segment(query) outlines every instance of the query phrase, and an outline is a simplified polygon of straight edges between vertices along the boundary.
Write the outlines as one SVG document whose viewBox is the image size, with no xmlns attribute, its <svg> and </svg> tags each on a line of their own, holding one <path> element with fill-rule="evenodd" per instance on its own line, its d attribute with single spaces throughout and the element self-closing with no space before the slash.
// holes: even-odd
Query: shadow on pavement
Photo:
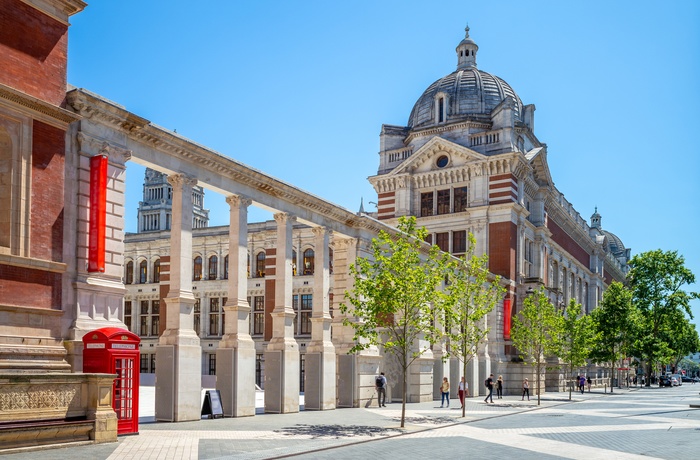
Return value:
<svg viewBox="0 0 700 460">
<path fill-rule="evenodd" d="M 385 436 L 402 432 L 391 428 L 384 428 L 373 426 L 345 425 L 314 425 L 298 424 L 292 427 L 288 427 L 278 430 L 273 430 L 277 433 L 293 436 L 305 435 L 314 438 L 318 438 L 329 437 L 339 439 L 360 436 Z"/>
</svg>

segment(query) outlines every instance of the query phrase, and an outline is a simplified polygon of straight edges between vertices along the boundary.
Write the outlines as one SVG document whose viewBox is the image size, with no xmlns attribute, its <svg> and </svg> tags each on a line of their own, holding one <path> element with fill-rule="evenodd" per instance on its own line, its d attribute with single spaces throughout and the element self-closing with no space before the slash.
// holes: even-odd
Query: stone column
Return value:
<svg viewBox="0 0 700 460">
<path fill-rule="evenodd" d="M 333 332 L 333 343 L 336 349 L 337 359 L 337 407 L 363 407 L 369 402 L 376 401 L 375 377 L 380 371 L 384 371 L 388 380 L 387 401 L 392 401 L 392 394 L 401 395 L 397 385 L 400 380 L 400 374 L 396 368 L 390 368 L 380 355 L 378 348 L 374 346 L 354 354 L 347 353 L 355 344 L 353 327 L 342 324 L 345 317 L 355 322 L 361 319 L 340 313 L 340 305 L 346 303 L 345 292 L 353 291 L 354 279 L 350 274 L 349 267 L 355 263 L 359 251 L 364 251 L 362 255 L 366 257 L 371 256 L 368 246 L 370 242 L 366 239 L 362 245 L 358 239 L 351 238 L 347 239 L 334 238 L 333 244 L 334 256 L 334 280 L 333 291 L 334 317 L 332 322 Z"/>
<path fill-rule="evenodd" d="M 265 352 L 265 413 L 290 413 L 299 411 L 299 399 L 300 359 L 298 345 L 294 337 L 293 325 L 295 314 L 292 305 L 292 228 L 295 218 L 287 213 L 278 213 L 273 216 L 277 224 L 277 242 L 275 256 L 275 271 L 269 275 L 275 276 L 275 306 L 271 314 L 272 322 L 272 336 Z"/>
<path fill-rule="evenodd" d="M 225 333 L 216 352 L 217 366 L 216 388 L 221 392 L 224 415 L 233 417 L 250 416 L 255 415 L 255 386 L 251 376 L 255 376 L 255 345 L 249 333 L 249 320 L 251 308 L 247 300 L 247 208 L 252 203 L 250 199 L 236 195 L 225 198 L 230 207 L 228 299 L 223 308 L 225 315 Z"/>
<path fill-rule="evenodd" d="M 329 309 L 329 241 L 330 231 L 324 227 L 317 227 L 312 230 L 315 237 L 315 263 L 312 319 L 312 339 L 307 345 L 305 359 L 305 410 L 321 410 L 336 409 L 336 363 L 335 348 L 331 341 L 331 326 L 332 320 Z"/>
<path fill-rule="evenodd" d="M 73 234 L 74 240 L 66 239 L 73 245 L 78 241 L 77 254 L 75 246 L 71 246 L 66 254 L 75 254 L 75 273 L 64 277 L 63 288 L 65 293 L 74 293 L 74 298 L 66 299 L 66 304 L 71 305 L 67 340 L 63 343 L 67 351 L 67 361 L 71 364 L 73 372 L 82 372 L 83 362 L 83 350 L 82 337 L 90 331 L 103 327 L 117 327 L 127 329 L 123 322 L 123 301 L 125 290 L 122 280 L 123 272 L 125 183 L 126 163 L 131 157 L 131 151 L 97 139 L 80 131 L 76 137 L 80 146 L 77 159 L 77 175 L 70 186 L 74 188 L 76 193 L 69 193 L 66 199 L 75 201 L 66 207 L 67 234 Z M 103 154 L 108 157 L 106 243 L 105 272 L 87 272 L 88 260 L 90 173 L 90 158 Z M 51 371 L 66 370 L 61 367 L 52 366 Z M 135 265 L 135 276 L 138 276 L 138 266 Z M 30 361 L 36 361 L 34 356 Z"/>
<path fill-rule="evenodd" d="M 192 291 L 192 230 L 193 208 L 191 196 L 196 180 L 183 175 L 175 175 L 167 178 L 173 189 L 169 283 L 170 289 L 165 300 L 165 329 L 159 340 L 156 352 L 156 404 L 155 411 L 156 419 L 160 421 L 184 421 L 201 420 L 201 348 L 199 339 L 193 328 L 193 309 L 195 301 Z"/>
</svg>

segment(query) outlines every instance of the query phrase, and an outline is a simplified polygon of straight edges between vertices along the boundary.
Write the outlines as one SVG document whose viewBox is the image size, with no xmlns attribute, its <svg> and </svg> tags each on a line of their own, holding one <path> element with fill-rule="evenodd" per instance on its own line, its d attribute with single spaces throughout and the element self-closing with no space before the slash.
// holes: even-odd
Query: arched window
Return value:
<svg viewBox="0 0 700 460">
<path fill-rule="evenodd" d="M 256 262 L 255 277 L 265 277 L 265 251 L 261 251 L 257 254 L 256 258 Z"/>
<path fill-rule="evenodd" d="M 146 284 L 147 282 L 147 262 L 146 260 L 142 260 L 139 265 L 139 284 Z"/>
<path fill-rule="evenodd" d="M 202 258 L 201 256 L 197 256 L 194 260 L 193 269 L 193 279 L 194 281 L 198 281 L 202 279 Z"/>
<path fill-rule="evenodd" d="M 229 273 L 229 255 L 226 255 L 224 261 L 224 274 L 223 279 L 228 279 Z"/>
<path fill-rule="evenodd" d="M 305 250 L 303 254 L 303 275 L 312 275 L 314 272 L 314 253 L 313 249 L 309 249 Z"/>
<path fill-rule="evenodd" d="M 215 280 L 217 279 L 218 271 L 218 257 L 215 255 L 213 255 L 209 257 L 208 275 L 208 279 L 211 280 Z"/>
<path fill-rule="evenodd" d="M 445 120 L 444 114 L 445 110 L 445 101 L 443 97 L 440 97 L 438 101 L 438 122 L 444 122 Z"/>
<path fill-rule="evenodd" d="M 126 265 L 125 278 L 125 284 L 133 284 L 134 269 L 134 265 L 133 261 L 129 261 Z"/>
<path fill-rule="evenodd" d="M 292 253 L 292 268 L 293 276 L 296 276 L 297 274 L 297 254 L 296 250 L 293 250 Z"/>
<path fill-rule="evenodd" d="M 153 267 L 153 282 L 155 283 L 159 283 L 160 281 L 160 261 L 159 259 L 154 262 Z"/>
</svg>

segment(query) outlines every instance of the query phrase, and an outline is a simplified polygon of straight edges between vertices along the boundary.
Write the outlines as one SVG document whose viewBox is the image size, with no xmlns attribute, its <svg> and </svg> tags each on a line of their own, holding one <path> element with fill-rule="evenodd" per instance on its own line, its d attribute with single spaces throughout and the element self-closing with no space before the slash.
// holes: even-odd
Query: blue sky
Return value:
<svg viewBox="0 0 700 460">
<path fill-rule="evenodd" d="M 477 67 L 507 80 L 525 104 L 536 104 L 535 133 L 548 147 L 549 167 L 556 186 L 587 220 L 597 205 L 605 229 L 618 235 L 633 254 L 653 249 L 678 250 L 700 281 L 700 247 L 698 243 L 700 180 L 700 151 L 694 139 L 700 125 L 700 2 L 692 1 L 433 1 L 223 1 L 138 0 L 90 1 L 87 9 L 72 18 L 69 40 L 69 82 L 117 102 L 138 115 L 251 166 L 356 212 L 362 196 L 368 211 L 377 197 L 365 178 L 376 173 L 381 124 L 406 125 L 413 104 L 431 83 L 456 69 L 455 48 L 464 35 L 465 24 L 479 47 Z M 136 208 L 142 192 L 143 168 L 130 164 L 127 175 L 127 231 L 136 231 Z M 204 197 L 213 225 L 227 225 L 228 209 L 222 197 L 210 192 Z M 693 304 L 696 325 L 700 320 L 700 302 Z M 254 219 L 271 218 L 263 211 L 250 213 Z"/>
</svg>

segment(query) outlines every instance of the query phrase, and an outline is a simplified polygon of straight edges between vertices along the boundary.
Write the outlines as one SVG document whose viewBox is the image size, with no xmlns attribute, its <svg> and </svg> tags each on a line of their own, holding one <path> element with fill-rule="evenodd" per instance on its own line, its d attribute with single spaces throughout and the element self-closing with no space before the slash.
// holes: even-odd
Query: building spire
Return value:
<svg viewBox="0 0 700 460">
<path fill-rule="evenodd" d="M 478 49 L 478 47 L 474 41 L 470 38 L 469 33 L 470 29 L 468 25 L 465 28 L 465 37 L 458 45 L 456 49 L 458 60 L 457 70 L 472 68 L 476 68 L 476 56 Z"/>
<path fill-rule="evenodd" d="M 365 212 L 363 205 L 363 197 L 361 197 L 361 202 L 360 207 L 358 213 L 359 214 L 364 214 Z"/>
<path fill-rule="evenodd" d="M 595 206 L 595 210 L 593 215 L 591 217 L 591 225 L 590 225 L 592 228 L 601 229 L 601 220 L 602 218 L 600 214 L 598 213 L 597 206 Z"/>
</svg>

